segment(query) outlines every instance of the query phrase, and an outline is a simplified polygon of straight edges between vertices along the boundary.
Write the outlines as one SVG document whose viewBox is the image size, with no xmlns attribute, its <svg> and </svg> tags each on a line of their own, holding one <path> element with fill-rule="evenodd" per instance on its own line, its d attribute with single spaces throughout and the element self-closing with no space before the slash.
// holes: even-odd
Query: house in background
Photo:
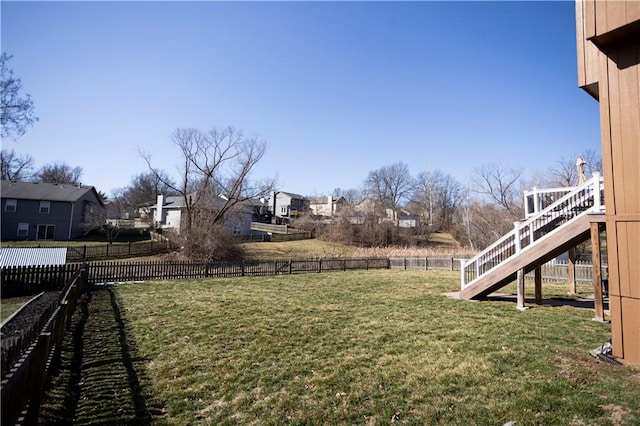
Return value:
<svg viewBox="0 0 640 426">
<path fill-rule="evenodd" d="M 327 217 L 333 217 L 341 213 L 349 205 L 345 198 L 341 196 L 336 198 L 330 195 L 328 196 L 324 196 L 312 198 L 309 201 L 309 208 L 312 214 L 316 216 Z"/>
<path fill-rule="evenodd" d="M 280 191 L 271 191 L 269 199 L 269 209 L 274 216 L 287 219 L 299 217 L 307 211 L 309 207 L 309 202 L 304 196 L 297 194 Z"/>
<path fill-rule="evenodd" d="M 17 182 L 3 180 L 1 184 L 1 215 L 2 221 L 1 236 L 2 240 L 69 240 L 82 236 L 94 229 L 101 227 L 105 223 L 106 213 L 105 207 L 93 186 L 79 186 L 68 184 L 60 184 Z"/>
<path fill-rule="evenodd" d="M 230 211 L 225 214 L 224 225 L 230 235 L 241 236 L 247 236 L 255 234 L 251 229 L 251 222 L 264 221 L 265 217 L 271 218 L 265 211 L 267 210 L 263 202 L 257 198 L 237 203 Z M 149 216 L 153 218 L 154 227 L 158 230 L 163 230 L 170 229 L 179 234 L 186 209 L 185 198 L 182 196 L 166 196 L 161 194 L 157 196 L 157 201 L 155 205 L 143 209 L 148 211 Z M 214 210 L 223 208 L 228 199 L 223 196 L 217 196 L 211 203 L 212 215 Z"/>
<path fill-rule="evenodd" d="M 404 209 L 397 211 L 389 207 L 382 206 L 380 202 L 372 198 L 366 198 L 353 206 L 353 211 L 348 218 L 352 224 L 363 224 L 368 221 L 372 220 L 377 223 L 392 223 L 401 228 L 417 228 L 420 224 L 419 216 L 415 215 Z"/>
<path fill-rule="evenodd" d="M 420 219 L 419 215 L 412 214 L 406 210 L 402 209 L 398 218 L 398 227 L 405 228 L 417 228 L 420 223 Z"/>
<path fill-rule="evenodd" d="M 167 196 L 160 193 L 157 197 L 156 204 L 142 209 L 147 211 L 148 216 L 153 219 L 153 223 L 156 230 L 171 229 L 179 234 L 184 210 L 186 207 L 184 196 Z"/>
</svg>

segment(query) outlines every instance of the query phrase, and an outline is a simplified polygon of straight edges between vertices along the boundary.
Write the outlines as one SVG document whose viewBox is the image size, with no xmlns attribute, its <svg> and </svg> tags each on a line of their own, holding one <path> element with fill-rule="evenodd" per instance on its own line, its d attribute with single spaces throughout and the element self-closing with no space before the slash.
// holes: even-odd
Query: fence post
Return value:
<svg viewBox="0 0 640 426">
<path fill-rule="evenodd" d="M 520 235 L 520 231 L 519 227 L 520 223 L 519 221 L 515 221 L 513 222 L 514 226 L 514 243 L 515 253 L 518 254 L 520 253 L 521 247 Z"/>
<path fill-rule="evenodd" d="M 322 258 L 320 258 L 318 262 L 318 273 L 321 273 L 322 271 Z"/>
<path fill-rule="evenodd" d="M 594 171 L 593 176 L 595 183 L 595 190 L 593 195 L 594 197 L 594 208 L 597 213 L 601 210 L 601 187 L 600 174 L 599 172 L 595 172 Z"/>
<path fill-rule="evenodd" d="M 291 258 L 289 261 L 289 274 L 292 274 L 292 264 L 293 260 Z"/>
<path fill-rule="evenodd" d="M 456 270 L 454 268 L 454 257 L 451 257 L 451 271 L 452 271 Z"/>
<path fill-rule="evenodd" d="M 241 260 L 241 276 L 245 276 L 245 265 L 244 260 Z"/>
<path fill-rule="evenodd" d="M 525 278 L 524 269 L 519 269 L 517 272 L 517 310 L 526 310 L 525 301 Z"/>
<path fill-rule="evenodd" d="M 46 365 L 49 352 L 48 350 L 51 346 L 52 336 L 51 332 L 40 333 L 37 338 L 37 342 L 34 349 L 35 352 L 33 361 L 36 367 L 31 371 L 33 372 L 31 384 L 33 387 L 30 393 L 29 403 L 27 413 L 25 420 L 26 424 L 36 424 L 43 395 L 46 378 Z"/>
<path fill-rule="evenodd" d="M 86 252 L 87 248 L 86 244 L 84 245 L 83 246 L 83 253 L 82 257 L 83 261 L 86 261 Z"/>
</svg>

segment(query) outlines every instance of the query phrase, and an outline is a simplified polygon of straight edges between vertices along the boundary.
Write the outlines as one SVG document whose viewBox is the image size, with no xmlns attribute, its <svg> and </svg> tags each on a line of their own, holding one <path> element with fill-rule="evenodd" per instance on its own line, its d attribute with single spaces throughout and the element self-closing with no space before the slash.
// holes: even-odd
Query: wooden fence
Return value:
<svg viewBox="0 0 640 426">
<path fill-rule="evenodd" d="M 102 259 L 132 257 L 159 254 L 168 252 L 172 249 L 172 245 L 167 241 L 155 241 L 151 240 L 142 242 L 130 242 L 127 244 L 120 244 L 116 243 L 112 244 L 94 245 L 72 246 L 67 247 L 67 262 L 81 262 Z"/>
<path fill-rule="evenodd" d="M 79 268 L 78 264 L 68 264 L 64 265 L 34 266 L 5 267 L 0 270 L 0 277 L 2 297 L 4 298 L 37 294 L 43 291 L 51 291 L 60 290 L 75 274 Z"/>
<path fill-rule="evenodd" d="M 460 258 L 440 256 L 437 257 L 393 257 L 389 258 L 390 268 L 393 269 L 416 270 L 439 270 L 460 271 Z"/>
<path fill-rule="evenodd" d="M 60 297 L 52 313 L 46 313 L 44 324 L 40 321 L 35 325 L 37 334 L 26 350 L 22 349 L 17 363 L 7 362 L 11 367 L 6 375 L 3 375 L 1 383 L 1 410 L 2 424 L 15 424 L 20 419 L 22 424 L 36 424 L 45 385 L 52 371 L 59 364 L 61 347 L 65 331 L 70 328 L 72 315 L 75 310 L 78 299 L 86 282 L 87 268 L 79 268 L 63 289 Z M 12 359 L 17 357 L 14 352 Z"/>
<path fill-rule="evenodd" d="M 352 258 L 336 259 L 285 259 L 230 262 L 162 261 L 131 262 L 127 261 L 93 262 L 88 265 L 88 279 L 90 283 L 200 278 L 217 277 L 257 276 L 354 270 L 381 269 L 426 270 L 439 270 L 460 271 L 460 258 L 440 256 L 433 257 Z M 0 272 L 3 298 L 59 289 L 78 268 L 80 264 L 68 264 L 60 266 L 3 268 Z M 542 266 L 543 281 L 562 282 L 568 280 L 568 267 L 566 263 L 554 262 Z M 581 283 L 592 283 L 592 265 L 580 262 L 576 267 L 576 282 Z M 606 265 L 603 269 L 606 278 Z M 534 279 L 531 273 L 529 278 Z"/>
<path fill-rule="evenodd" d="M 569 278 L 569 266 L 567 261 L 557 261 L 553 262 L 549 262 L 541 267 L 542 276 L 542 280 L 548 282 L 566 282 Z M 593 284 L 593 267 L 591 263 L 587 262 L 577 262 L 575 265 L 575 277 L 576 283 Z M 607 265 L 602 265 L 602 277 L 606 279 L 608 276 L 608 269 Z M 525 276 L 533 281 L 534 275 L 535 274 L 531 273 Z"/>
<path fill-rule="evenodd" d="M 394 257 L 389 259 L 390 269 L 421 270 L 428 270 L 432 269 L 458 271 L 460 270 L 460 259 L 451 257 Z M 554 261 L 541 266 L 543 282 L 567 282 L 569 278 L 569 267 L 567 261 Z M 577 283 L 592 284 L 593 280 L 593 266 L 588 262 L 577 262 L 575 265 L 575 279 Z M 602 273 L 603 277 L 608 277 L 608 272 L 607 265 L 602 265 Z M 525 276 L 533 281 L 534 273 L 532 272 Z"/>
<path fill-rule="evenodd" d="M 171 261 L 165 262 L 156 261 L 138 262 L 112 262 L 90 263 L 88 267 L 88 283 L 95 283 L 177 279 L 187 279 L 219 277 L 259 276 L 305 273 L 317 273 L 335 271 L 378 269 L 389 269 L 389 258 L 350 258 L 348 259 L 291 259 L 263 260 L 232 262 Z"/>
</svg>

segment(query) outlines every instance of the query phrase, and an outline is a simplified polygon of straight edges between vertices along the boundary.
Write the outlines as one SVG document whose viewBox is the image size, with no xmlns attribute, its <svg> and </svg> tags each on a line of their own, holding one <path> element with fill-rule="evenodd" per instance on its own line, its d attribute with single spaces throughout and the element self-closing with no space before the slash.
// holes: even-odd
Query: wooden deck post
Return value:
<svg viewBox="0 0 640 426">
<path fill-rule="evenodd" d="M 600 229 L 599 223 L 593 222 L 590 225 L 592 254 L 593 276 L 594 298 L 595 321 L 604 321 L 604 305 L 602 284 L 601 267 Z"/>
<path fill-rule="evenodd" d="M 517 309 L 522 310 L 528 309 L 525 306 L 525 274 L 523 269 L 519 269 L 517 272 Z"/>
<path fill-rule="evenodd" d="M 576 252 L 575 248 L 571 248 L 568 252 L 568 274 L 569 294 L 575 294 L 576 292 L 575 268 Z"/>
<path fill-rule="evenodd" d="M 539 305 L 542 301 L 542 272 L 541 267 L 537 267 L 534 271 L 535 296 L 535 302 Z"/>
</svg>

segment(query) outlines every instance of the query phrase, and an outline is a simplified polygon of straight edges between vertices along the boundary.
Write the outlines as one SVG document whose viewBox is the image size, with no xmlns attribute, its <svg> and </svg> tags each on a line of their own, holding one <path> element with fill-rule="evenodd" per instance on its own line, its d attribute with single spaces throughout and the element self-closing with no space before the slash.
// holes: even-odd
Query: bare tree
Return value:
<svg viewBox="0 0 640 426">
<path fill-rule="evenodd" d="M 22 83 L 20 79 L 15 77 L 12 70 L 7 66 L 12 57 L 3 52 L 0 56 L 0 72 L 1 76 L 0 87 L 0 123 L 2 128 L 0 133 L 2 138 L 9 137 L 15 139 L 25 133 L 27 128 L 39 119 L 35 114 L 35 108 L 32 100 L 29 94 L 21 95 Z"/>
<path fill-rule="evenodd" d="M 84 230 L 85 234 L 95 230 L 105 231 L 106 227 L 106 222 L 107 212 L 104 204 L 102 200 L 98 195 L 96 190 L 97 202 L 88 202 L 84 203 L 82 213 L 82 221 L 80 227 Z"/>
<path fill-rule="evenodd" d="M 210 257 L 224 231 L 222 227 L 228 215 L 235 209 L 240 207 L 250 199 L 266 195 L 275 186 L 272 180 L 252 181 L 250 176 L 253 169 L 263 156 L 266 150 L 266 143 L 253 137 L 246 137 L 243 132 L 231 127 L 221 129 L 215 128 L 206 132 L 192 128 L 177 128 L 171 139 L 180 152 L 179 180 L 176 184 L 172 182 L 158 169 L 154 167 L 148 154 L 142 154 L 150 170 L 158 180 L 183 198 L 185 218 L 179 232 L 184 239 L 188 257 Z"/>
<path fill-rule="evenodd" d="M 13 150 L 2 149 L 0 156 L 0 165 L 1 177 L 3 180 L 20 181 L 29 181 L 33 178 L 34 162 L 33 158 L 29 155 L 19 155 Z"/>
<path fill-rule="evenodd" d="M 350 204 L 354 204 L 360 201 L 364 198 L 362 189 L 351 188 L 349 189 L 335 188 L 332 193 L 332 196 L 337 197 L 342 197 Z"/>
<path fill-rule="evenodd" d="M 37 172 L 35 177 L 36 181 L 44 183 L 64 184 L 81 185 L 82 168 L 78 167 L 72 167 L 63 162 L 55 162 L 42 166 Z"/>
<path fill-rule="evenodd" d="M 494 242 L 513 228 L 512 217 L 508 211 L 494 203 L 494 204 L 483 202 L 479 200 L 469 200 L 461 207 L 462 221 L 462 227 L 458 231 L 459 241 L 465 241 L 472 249 L 483 248 Z"/>
<path fill-rule="evenodd" d="M 454 224 L 454 217 L 458 214 L 457 210 L 464 199 L 466 195 L 466 189 L 452 176 L 437 170 L 420 173 L 416 179 L 417 187 L 412 200 L 414 205 L 422 214 L 423 220 L 431 226 L 435 226 L 438 230 L 447 231 L 451 230 Z"/>
<path fill-rule="evenodd" d="M 491 202 L 496 204 L 510 213 L 514 220 L 522 216 L 522 203 L 520 195 L 520 185 L 521 171 L 514 168 L 509 168 L 497 163 L 484 165 L 479 167 L 475 171 L 472 183 L 474 192 L 486 197 Z"/>
<path fill-rule="evenodd" d="M 381 168 L 377 170 L 370 172 L 365 182 L 365 192 L 377 201 L 379 208 L 383 211 L 387 208 L 392 209 L 394 216 L 394 220 L 397 224 L 399 217 L 399 211 L 402 204 L 410 200 L 415 189 L 415 182 L 409 171 L 407 164 L 402 162 L 398 162 Z"/>
<path fill-rule="evenodd" d="M 579 156 L 577 155 L 569 158 L 564 157 L 557 161 L 554 167 L 549 168 L 549 182 L 552 187 L 565 187 L 578 185 L 578 175 L 576 165 L 576 160 Z M 585 162 L 585 173 L 589 179 L 595 171 L 602 173 L 602 159 L 599 154 L 592 150 L 587 150 L 579 155 Z"/>
<path fill-rule="evenodd" d="M 454 178 L 450 175 L 447 174 L 442 176 L 439 182 L 436 200 L 436 206 L 439 212 L 439 225 L 442 230 L 450 230 L 454 227 L 455 218 L 458 213 L 458 209 L 466 196 L 465 188 Z"/>
<path fill-rule="evenodd" d="M 176 195 L 175 191 L 170 188 L 175 186 L 175 184 L 169 175 L 163 170 L 157 170 L 158 175 L 152 172 L 148 172 L 140 173 L 132 178 L 131 182 L 128 186 L 114 190 L 110 199 L 109 208 L 109 214 L 110 218 L 124 219 L 136 214 L 142 208 L 151 206 L 155 204 L 157 195 L 161 194 L 166 195 Z M 163 182 L 168 182 L 168 185 Z"/>
<path fill-rule="evenodd" d="M 412 202 L 416 211 L 421 212 L 422 221 L 430 226 L 433 226 L 434 220 L 434 208 L 439 178 L 442 172 L 429 170 L 429 171 L 419 173 L 416 179 L 416 190 Z"/>
</svg>

